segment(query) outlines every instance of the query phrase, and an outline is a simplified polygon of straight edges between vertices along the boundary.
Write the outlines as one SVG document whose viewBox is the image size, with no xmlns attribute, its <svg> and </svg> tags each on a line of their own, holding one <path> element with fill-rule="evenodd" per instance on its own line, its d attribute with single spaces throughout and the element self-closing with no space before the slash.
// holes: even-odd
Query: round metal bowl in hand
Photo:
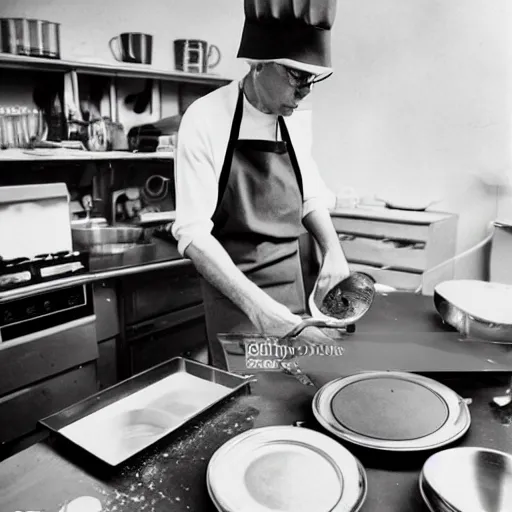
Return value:
<svg viewBox="0 0 512 512">
<path fill-rule="evenodd" d="M 431 511 L 436 512 L 442 511 L 469 512 L 512 512 L 512 455 L 503 452 L 477 447 L 458 447 L 439 452 L 428 458 L 423 467 L 420 478 L 420 490 L 424 500 Z"/>
<path fill-rule="evenodd" d="M 363 273 L 356 272 L 332 287 L 318 305 L 318 298 L 316 298 L 316 287 L 309 299 L 309 306 L 313 317 L 323 318 L 333 318 L 344 321 L 348 324 L 357 322 L 370 308 L 373 302 L 375 294 L 375 282 L 371 277 Z"/>
<path fill-rule="evenodd" d="M 321 425 L 329 431 L 344 440 L 369 448 L 392 451 L 417 451 L 435 448 L 452 442 L 463 435 L 469 428 L 471 420 L 469 410 L 465 401 L 449 388 L 429 378 L 405 372 L 387 372 L 366 372 L 334 380 L 323 386 L 315 395 L 312 406 L 315 416 Z"/>
<path fill-rule="evenodd" d="M 346 449 L 328 436 L 306 428 L 287 426 L 273 426 L 249 430 L 233 438 L 216 451 L 209 463 L 207 473 L 207 485 L 212 501 L 220 512 L 322 512 L 354 512 L 359 510 L 366 496 L 367 485 L 365 471 L 357 459 Z"/>
</svg>

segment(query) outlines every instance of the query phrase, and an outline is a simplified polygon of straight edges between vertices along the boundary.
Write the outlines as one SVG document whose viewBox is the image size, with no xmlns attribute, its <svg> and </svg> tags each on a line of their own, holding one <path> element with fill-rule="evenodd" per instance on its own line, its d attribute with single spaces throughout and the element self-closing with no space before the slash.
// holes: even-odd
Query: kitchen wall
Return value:
<svg viewBox="0 0 512 512">
<path fill-rule="evenodd" d="M 353 187 L 361 196 L 390 195 L 418 200 L 441 199 L 436 208 L 460 214 L 458 252 L 464 251 L 486 236 L 489 222 L 499 214 L 512 216 L 512 194 L 505 185 L 511 172 L 511 110 L 508 73 L 510 66 L 510 14 L 507 0 L 359 0 L 355 2 L 340 0 L 333 35 L 333 57 L 335 73 L 330 79 L 318 85 L 313 94 L 315 139 L 314 149 L 323 177 L 332 190 L 339 191 L 344 187 Z M 243 0 L 148 0 L 141 2 L 122 0 L 48 0 L 44 3 L 33 0 L 2 0 L 0 15 L 44 18 L 62 23 L 62 58 L 115 63 L 107 44 L 110 37 L 124 31 L 143 31 L 154 35 L 154 66 L 165 69 L 173 69 L 172 41 L 177 38 L 203 38 L 220 47 L 223 57 L 215 72 L 234 78 L 242 75 L 247 67 L 235 58 L 243 21 Z M 483 252 L 457 262 L 457 277 L 483 275 Z"/>
<path fill-rule="evenodd" d="M 385 193 L 386 189 L 393 189 L 393 195 L 422 199 L 443 198 L 436 209 L 460 213 L 458 252 L 464 251 L 484 237 L 490 220 L 495 218 L 498 207 L 510 200 L 507 190 L 495 188 L 511 168 L 511 90 L 509 77 L 511 44 L 508 38 L 511 27 L 508 0 L 362 0 L 355 2 L 340 0 L 336 24 L 333 30 L 335 73 L 314 98 L 315 130 L 323 134 L 316 139 L 315 150 L 326 179 L 333 187 L 352 186 L 362 194 Z M 458 261 L 456 271 L 458 276 L 474 275 L 482 266 L 482 255 Z"/>
</svg>

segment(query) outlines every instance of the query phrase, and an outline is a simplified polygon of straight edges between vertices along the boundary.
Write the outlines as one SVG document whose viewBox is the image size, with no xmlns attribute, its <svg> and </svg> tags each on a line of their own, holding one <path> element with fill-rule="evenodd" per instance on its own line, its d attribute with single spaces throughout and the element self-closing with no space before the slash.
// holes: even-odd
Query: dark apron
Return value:
<svg viewBox="0 0 512 512">
<path fill-rule="evenodd" d="M 302 180 L 298 164 L 284 120 L 280 115 L 278 121 L 283 141 L 251 140 L 238 139 L 243 112 L 243 91 L 240 89 L 224 162 L 219 180 L 218 201 L 212 220 L 214 225 L 212 233 L 228 253 L 238 268 L 252 281 L 278 302 L 288 307 L 293 313 L 304 314 L 306 307 L 298 240 L 302 227 L 302 211 L 303 199 Z M 216 334 L 237 332 L 253 333 L 258 331 L 244 313 L 229 299 L 203 279 L 202 287 L 211 362 L 214 366 L 227 369 L 226 359 L 220 343 Z"/>
</svg>

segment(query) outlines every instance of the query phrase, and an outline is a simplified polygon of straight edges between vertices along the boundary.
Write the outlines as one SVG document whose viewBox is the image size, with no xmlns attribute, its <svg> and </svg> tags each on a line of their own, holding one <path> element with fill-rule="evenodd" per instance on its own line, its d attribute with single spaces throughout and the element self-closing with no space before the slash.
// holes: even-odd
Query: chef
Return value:
<svg viewBox="0 0 512 512">
<path fill-rule="evenodd" d="M 329 194 L 312 157 L 311 111 L 300 106 L 315 84 L 332 74 L 330 59 L 330 32 L 335 16 L 336 0 L 245 0 L 245 23 L 237 56 L 248 61 L 250 68 L 245 77 L 196 100 L 185 112 L 179 129 L 175 167 L 176 189 L 176 220 L 172 228 L 180 254 L 192 260 L 201 277 L 211 364 L 221 368 L 228 368 L 217 333 L 247 332 L 283 335 L 300 322 L 307 309 L 299 253 L 298 237 L 306 228 L 317 242 L 322 258 L 316 285 L 319 292 L 326 291 L 350 273 L 328 211 Z M 310 328 L 302 332 L 310 343 L 323 343 L 332 340 L 320 329 Z"/>
</svg>

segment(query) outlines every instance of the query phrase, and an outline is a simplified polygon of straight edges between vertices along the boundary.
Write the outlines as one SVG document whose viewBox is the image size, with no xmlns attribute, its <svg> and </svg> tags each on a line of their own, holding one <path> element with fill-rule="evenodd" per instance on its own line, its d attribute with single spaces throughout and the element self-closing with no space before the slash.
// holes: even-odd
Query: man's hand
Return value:
<svg viewBox="0 0 512 512">
<path fill-rule="evenodd" d="M 302 322 L 301 316 L 292 313 L 288 308 L 270 298 L 269 304 L 265 305 L 261 304 L 262 308 L 260 311 L 252 320 L 255 325 L 261 334 L 280 337 L 284 336 L 296 326 Z M 334 340 L 330 337 L 325 335 L 322 330 L 316 327 L 308 327 L 301 332 L 297 337 L 292 340 L 292 344 L 297 342 L 298 343 L 309 345 L 320 345 L 331 344 Z"/>
<path fill-rule="evenodd" d="M 337 253 L 327 253 L 324 258 L 315 285 L 313 298 L 319 310 L 323 300 L 329 291 L 337 284 L 346 278 L 350 275 L 350 270 L 346 259 L 336 252 Z"/>
</svg>

